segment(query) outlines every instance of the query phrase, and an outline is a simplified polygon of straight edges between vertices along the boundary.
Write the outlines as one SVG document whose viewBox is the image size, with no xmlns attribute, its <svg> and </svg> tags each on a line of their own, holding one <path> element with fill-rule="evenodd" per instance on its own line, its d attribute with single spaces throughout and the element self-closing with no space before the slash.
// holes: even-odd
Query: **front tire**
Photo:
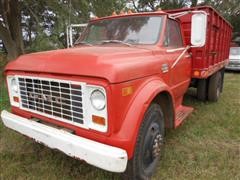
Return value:
<svg viewBox="0 0 240 180">
<path fill-rule="evenodd" d="M 124 179 L 139 180 L 149 179 L 153 174 L 159 162 L 160 158 L 163 154 L 164 140 L 165 131 L 164 122 L 164 117 L 160 105 L 154 103 L 150 106 L 145 114 L 142 124 L 140 128 L 135 147 L 134 155 L 132 159 L 128 163 L 127 169 L 124 175 L 125 175 Z"/>
</svg>

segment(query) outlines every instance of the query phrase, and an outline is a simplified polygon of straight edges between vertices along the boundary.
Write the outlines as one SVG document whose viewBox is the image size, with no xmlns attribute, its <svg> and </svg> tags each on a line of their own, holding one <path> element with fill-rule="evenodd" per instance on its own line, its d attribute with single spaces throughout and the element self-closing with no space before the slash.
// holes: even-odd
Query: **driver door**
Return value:
<svg viewBox="0 0 240 180">
<path fill-rule="evenodd" d="M 186 47 L 184 47 L 184 44 L 181 31 L 180 24 L 178 21 L 171 19 L 167 19 L 167 23 L 164 40 L 164 47 L 166 47 L 166 52 L 167 50 L 166 56 L 168 61 L 170 72 L 170 85 L 175 97 L 178 98 L 178 97 L 182 97 L 183 95 L 186 91 L 189 85 L 191 78 L 191 57 L 189 53 L 187 51 L 182 55 L 180 60 L 176 62 L 176 61 L 183 52 Z"/>
</svg>

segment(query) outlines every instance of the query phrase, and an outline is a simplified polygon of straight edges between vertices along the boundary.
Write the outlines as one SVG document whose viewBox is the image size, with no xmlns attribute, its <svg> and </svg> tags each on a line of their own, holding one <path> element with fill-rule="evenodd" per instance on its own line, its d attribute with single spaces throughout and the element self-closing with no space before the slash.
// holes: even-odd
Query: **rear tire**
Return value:
<svg viewBox="0 0 240 180">
<path fill-rule="evenodd" d="M 127 169 L 123 175 L 123 179 L 139 180 L 143 180 L 148 179 L 152 176 L 159 162 L 160 158 L 163 154 L 164 140 L 165 131 L 164 122 L 164 117 L 160 105 L 154 103 L 150 106 L 145 114 L 142 124 L 139 130 L 139 134 L 138 135 L 134 153 L 133 158 L 128 162 Z"/>
<path fill-rule="evenodd" d="M 201 101 L 206 101 L 207 97 L 207 88 L 208 86 L 207 79 L 199 79 L 197 83 L 197 99 Z"/>
<path fill-rule="evenodd" d="M 209 82 L 208 95 L 208 100 L 214 102 L 215 102 L 219 99 L 222 87 L 222 76 L 221 72 L 218 71 L 209 78 Z"/>
</svg>

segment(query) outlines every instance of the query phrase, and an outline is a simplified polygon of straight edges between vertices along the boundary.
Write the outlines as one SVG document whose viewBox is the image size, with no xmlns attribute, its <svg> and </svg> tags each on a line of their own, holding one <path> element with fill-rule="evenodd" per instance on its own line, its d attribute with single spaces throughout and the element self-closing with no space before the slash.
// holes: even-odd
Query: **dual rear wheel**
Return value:
<svg viewBox="0 0 240 180">
<path fill-rule="evenodd" d="M 199 79 L 197 85 L 197 98 L 202 101 L 204 101 L 208 100 L 214 102 L 216 102 L 219 98 L 222 91 L 223 83 L 223 73 L 220 71 L 218 71 L 207 79 Z"/>
</svg>

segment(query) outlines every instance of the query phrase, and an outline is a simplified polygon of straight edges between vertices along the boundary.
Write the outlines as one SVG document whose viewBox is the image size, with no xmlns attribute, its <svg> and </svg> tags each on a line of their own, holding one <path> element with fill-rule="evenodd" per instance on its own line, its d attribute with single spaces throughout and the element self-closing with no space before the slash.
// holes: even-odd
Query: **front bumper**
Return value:
<svg viewBox="0 0 240 180">
<path fill-rule="evenodd" d="M 126 168 L 128 159 L 127 152 L 122 149 L 97 142 L 81 137 L 75 135 L 63 130 L 54 128 L 19 116 L 13 114 L 6 111 L 2 111 L 1 116 L 3 122 L 5 126 L 16 131 L 33 139 L 38 142 L 43 144 L 53 149 L 57 149 L 72 157 L 81 159 L 92 165 L 108 171 L 115 172 L 124 172 Z"/>
</svg>

